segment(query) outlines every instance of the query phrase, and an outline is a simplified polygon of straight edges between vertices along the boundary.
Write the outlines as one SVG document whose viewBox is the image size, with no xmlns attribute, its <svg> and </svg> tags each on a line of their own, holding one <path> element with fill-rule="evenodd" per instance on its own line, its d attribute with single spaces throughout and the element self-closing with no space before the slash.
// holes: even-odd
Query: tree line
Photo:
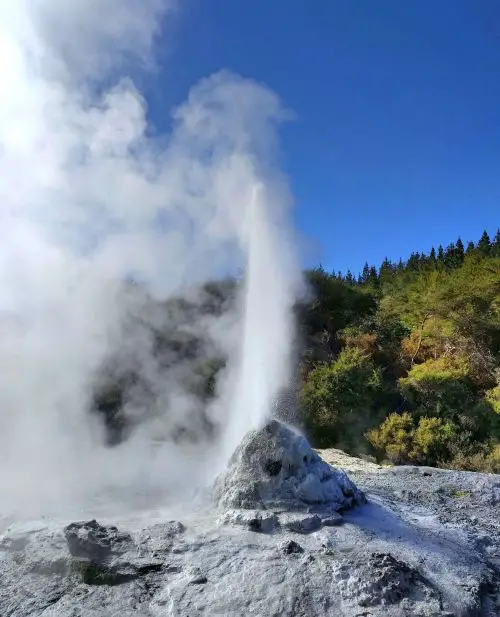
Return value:
<svg viewBox="0 0 500 617">
<path fill-rule="evenodd" d="M 434 465 L 500 473 L 500 231 L 491 239 L 486 231 L 476 243 L 459 240 L 447 246 L 411 254 L 406 261 L 392 262 L 387 258 L 378 267 L 366 264 L 359 276 L 325 271 L 321 266 L 303 273 L 312 293 L 295 307 L 297 326 L 297 381 L 298 419 L 315 447 L 339 447 L 353 454 L 369 454 L 381 461 L 403 464 Z M 226 279 L 207 283 L 192 297 L 177 297 L 161 303 L 149 298 L 124 331 L 124 341 L 139 329 L 140 336 L 152 341 L 147 372 L 141 369 L 140 358 L 130 358 L 123 366 L 114 357 L 99 373 L 91 409 L 103 419 L 108 444 L 112 446 L 127 438 L 137 422 L 154 415 L 170 416 L 168 391 L 160 396 L 156 393 L 157 384 L 175 380 L 177 392 L 181 387 L 192 406 L 181 417 L 173 412 L 171 423 L 166 423 L 169 439 L 190 441 L 216 437 L 221 429 L 205 412 L 216 392 L 227 361 L 214 341 L 207 340 L 204 324 L 233 309 L 239 281 Z M 126 409 L 139 403 L 142 413 L 128 414 Z M 143 323 L 143 315 L 152 310 L 156 317 Z"/>
<path fill-rule="evenodd" d="M 433 248 L 427 253 L 413 252 L 407 260 L 394 263 L 387 259 L 377 268 L 366 263 L 360 275 L 327 272 L 321 267 L 306 272 L 306 277 L 314 293 L 314 300 L 298 307 L 301 343 L 299 396 L 302 422 L 314 444 L 319 447 L 336 446 L 353 453 L 369 453 L 382 460 L 400 464 L 426 464 L 500 473 L 500 230 L 492 239 L 485 230 L 477 243 L 458 240 L 446 247 Z"/>
</svg>

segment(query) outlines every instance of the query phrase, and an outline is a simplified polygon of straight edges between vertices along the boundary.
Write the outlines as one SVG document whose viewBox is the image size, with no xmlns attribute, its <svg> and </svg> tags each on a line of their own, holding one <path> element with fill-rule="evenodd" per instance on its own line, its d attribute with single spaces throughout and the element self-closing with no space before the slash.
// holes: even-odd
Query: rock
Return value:
<svg viewBox="0 0 500 617">
<path fill-rule="evenodd" d="M 230 524 L 245 527 L 251 531 L 265 533 L 271 533 L 277 529 L 279 524 L 277 515 L 272 512 L 261 511 L 257 510 L 228 510 L 219 521 L 223 524 Z"/>
<path fill-rule="evenodd" d="M 70 554 L 74 557 L 87 559 L 92 562 L 101 562 L 106 560 L 115 552 L 126 550 L 126 545 L 131 542 L 130 536 L 126 534 L 120 533 L 116 527 L 105 527 L 101 525 L 95 520 L 85 522 L 79 522 L 70 524 L 65 528 L 64 533 Z"/>
<path fill-rule="evenodd" d="M 415 570 L 406 564 L 399 561 L 390 554 L 386 553 L 371 553 L 365 563 L 358 563 L 355 569 L 344 563 L 334 569 L 334 576 L 342 596 L 346 600 L 363 607 L 384 606 L 398 604 L 404 600 L 404 607 L 418 613 L 418 604 L 424 604 L 432 606 L 436 614 L 440 614 L 440 593 Z"/>
<path fill-rule="evenodd" d="M 203 585 L 208 582 L 208 578 L 202 572 L 199 567 L 193 567 L 188 573 L 187 571 L 188 583 L 190 585 Z"/>
<path fill-rule="evenodd" d="M 322 524 L 321 518 L 315 514 L 286 513 L 279 516 L 279 524 L 281 528 L 292 532 L 305 534 L 313 532 L 321 528 Z"/>
<path fill-rule="evenodd" d="M 343 517 L 339 514 L 334 512 L 335 513 L 330 513 L 322 517 L 322 525 L 326 527 L 332 527 L 336 526 L 341 525 L 344 521 Z"/>
<path fill-rule="evenodd" d="M 225 475 L 220 478 L 215 493 L 220 509 L 189 511 L 189 526 L 172 520 L 159 523 L 146 512 L 121 514 L 115 526 L 92 520 L 68 524 L 49 520 L 11 523 L 0 538 L 0 616 L 5 617 L 124 617 L 143 616 L 206 617 L 213 615 L 258 615 L 262 617 L 474 617 L 500 614 L 500 529 L 497 500 L 498 481 L 493 476 L 437 470 L 425 477 L 416 469 L 382 469 L 370 467 L 354 472 L 357 484 L 370 496 L 369 502 L 343 473 L 322 466 L 310 456 L 306 441 L 280 424 L 264 432 L 263 443 L 255 443 L 255 433 L 246 440 Z M 335 484 L 324 493 L 315 490 L 316 480 Z M 321 500 L 309 503 L 310 496 L 321 494 Z"/>
<path fill-rule="evenodd" d="M 287 555 L 304 553 L 303 547 L 293 540 L 289 540 L 282 543 L 280 548 L 283 553 Z"/>
<path fill-rule="evenodd" d="M 225 473 L 216 481 L 214 489 L 214 499 L 222 508 L 263 509 L 281 508 L 292 510 L 305 509 L 312 504 L 328 505 L 330 509 L 339 511 L 347 509 L 364 502 L 364 497 L 343 471 L 332 468 L 312 449 L 304 437 L 280 422 L 272 421 L 260 431 L 251 431 L 236 450 Z"/>
<path fill-rule="evenodd" d="M 74 558 L 71 569 L 80 576 L 84 584 L 95 586 L 112 586 L 121 585 L 147 575 L 162 572 L 164 568 L 163 562 L 156 557 L 154 552 L 150 557 L 142 558 L 130 535 L 120 531 L 114 526 L 105 527 L 94 520 L 86 522 L 72 523 L 63 530 L 70 555 Z M 185 529 L 180 523 L 172 522 L 159 526 L 163 533 L 173 535 L 180 533 Z"/>
</svg>

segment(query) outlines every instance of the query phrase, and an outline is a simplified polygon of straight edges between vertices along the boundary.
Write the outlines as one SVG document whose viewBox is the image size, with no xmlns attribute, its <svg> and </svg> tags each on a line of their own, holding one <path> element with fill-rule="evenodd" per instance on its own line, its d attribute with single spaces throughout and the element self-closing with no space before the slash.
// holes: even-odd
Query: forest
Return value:
<svg viewBox="0 0 500 617">
<path fill-rule="evenodd" d="M 293 412 L 281 410 L 282 417 L 300 425 L 316 448 L 337 447 L 353 454 L 373 456 L 382 463 L 424 465 L 500 473 L 500 231 L 491 239 L 486 231 L 476 243 L 460 241 L 422 253 L 414 253 L 395 264 L 386 258 L 379 267 L 366 264 L 359 276 L 350 273 L 327 273 L 321 266 L 304 272 L 310 294 L 295 306 L 297 329 L 295 382 L 283 400 L 292 402 Z M 208 283 L 195 296 L 170 299 L 164 303 L 150 303 L 148 310 L 156 315 L 145 320 L 143 308 L 123 341 L 133 340 L 138 328 L 152 328 L 147 372 L 140 368 L 142 360 L 127 353 L 128 365 L 110 362 L 111 370 L 103 370 L 96 388 L 92 410 L 102 416 L 111 447 L 126 439 L 136 422 L 155 414 L 170 417 L 166 431 L 171 438 L 194 440 L 214 438 L 219 428 L 206 411 L 225 369 L 225 357 L 214 341 L 209 341 L 206 334 L 209 321 L 233 310 L 238 281 L 227 279 Z M 179 416 L 164 394 L 170 387 L 191 405 Z M 130 401 L 141 401 L 127 416 Z"/>
<path fill-rule="evenodd" d="M 393 263 L 386 258 L 379 268 L 366 264 L 360 275 L 327 273 L 321 267 L 307 272 L 306 276 L 315 300 L 298 308 L 302 345 L 299 388 L 301 417 L 309 437 L 317 447 L 335 446 L 355 454 L 371 454 L 380 461 L 396 464 L 415 464 L 500 473 L 500 230 L 491 240 L 486 230 L 477 243 L 470 242 L 465 246 L 460 238 L 446 248 L 433 248 L 427 253 L 412 253 L 407 260 Z"/>
</svg>

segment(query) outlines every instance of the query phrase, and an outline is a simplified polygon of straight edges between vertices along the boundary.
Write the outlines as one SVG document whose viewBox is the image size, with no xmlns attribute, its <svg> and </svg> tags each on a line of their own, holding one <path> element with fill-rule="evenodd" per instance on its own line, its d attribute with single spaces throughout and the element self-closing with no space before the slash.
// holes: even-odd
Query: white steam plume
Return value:
<svg viewBox="0 0 500 617">
<path fill-rule="evenodd" d="M 0 291 L 0 495 L 4 508 L 36 508 L 83 498 L 113 486 L 125 488 L 131 495 L 138 486 L 172 489 L 206 480 L 209 452 L 186 451 L 171 445 L 153 453 L 150 446 L 152 427 L 146 427 L 117 449 L 106 450 L 88 412 L 93 381 L 103 362 L 121 346 L 121 329 L 130 307 L 120 292 L 122 279 L 132 275 L 146 284 L 153 294 L 164 299 L 184 287 L 245 266 L 245 282 L 235 319 L 208 325 L 230 359 L 225 381 L 209 413 L 224 424 L 223 450 L 226 455 L 249 428 L 261 424 L 269 414 L 273 400 L 288 377 L 292 328 L 290 310 L 298 284 L 297 266 L 287 231 L 289 196 L 284 179 L 275 167 L 275 125 L 288 118 L 275 95 L 264 87 L 224 71 L 211 76 L 192 87 L 186 103 L 174 112 L 174 131 L 160 141 L 147 136 L 146 102 L 127 75 L 130 65 L 149 66 L 153 42 L 174 3 L 155 0 L 3 0 L 0 9 Z M 170 380 L 167 389 L 158 376 L 154 389 L 182 411 L 185 403 Z M 152 342 L 145 334 L 133 340 L 146 371 Z"/>
</svg>

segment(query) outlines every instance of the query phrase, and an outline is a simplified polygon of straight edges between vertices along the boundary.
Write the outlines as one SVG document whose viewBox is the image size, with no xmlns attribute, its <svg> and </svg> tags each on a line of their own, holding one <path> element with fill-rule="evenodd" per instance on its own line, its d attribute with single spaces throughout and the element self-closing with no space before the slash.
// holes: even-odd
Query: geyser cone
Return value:
<svg viewBox="0 0 500 617">
<path fill-rule="evenodd" d="M 273 420 L 262 429 L 250 431 L 234 453 L 224 474 L 219 477 L 214 488 L 214 496 L 218 504 L 226 508 L 261 509 L 273 508 L 288 510 L 309 508 L 313 506 L 326 506 L 331 510 L 340 511 L 364 502 L 364 496 L 343 471 L 333 468 L 320 458 L 303 436 L 278 421 Z"/>
</svg>

